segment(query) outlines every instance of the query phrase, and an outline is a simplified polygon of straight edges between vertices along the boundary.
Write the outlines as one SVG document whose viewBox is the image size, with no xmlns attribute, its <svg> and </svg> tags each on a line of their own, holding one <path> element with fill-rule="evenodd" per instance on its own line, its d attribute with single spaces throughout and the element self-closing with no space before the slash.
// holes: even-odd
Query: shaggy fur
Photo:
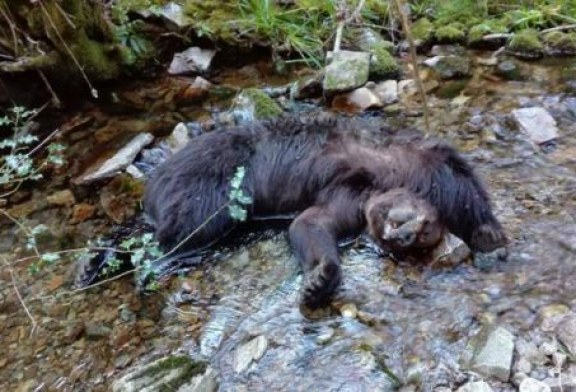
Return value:
<svg viewBox="0 0 576 392">
<path fill-rule="evenodd" d="M 430 203 L 436 210 L 440 221 L 454 234 L 460 237 L 475 251 L 490 251 L 505 245 L 505 236 L 491 209 L 488 194 L 468 163 L 451 146 L 436 143 L 410 142 L 375 147 L 366 143 L 351 130 L 348 121 L 329 119 L 301 120 L 297 118 L 284 117 L 279 119 L 245 125 L 212 132 L 194 139 L 184 148 L 157 169 L 148 183 L 143 206 L 154 224 L 157 238 L 164 249 L 169 250 L 188 236 L 228 201 L 229 183 L 237 167 L 245 166 L 246 174 L 242 188 L 254 201 L 248 208 L 248 218 L 272 216 L 289 213 L 300 213 L 292 223 L 289 232 L 291 243 L 307 277 L 303 298 L 303 303 L 313 308 L 328 304 L 342 279 L 337 248 L 337 239 L 363 231 L 367 224 L 364 207 L 369 200 L 392 189 L 401 187 Z M 201 249 L 219 239 L 237 224 L 224 209 L 211 220 L 181 248 L 182 252 Z M 391 141 L 395 138 L 387 132 Z"/>
</svg>

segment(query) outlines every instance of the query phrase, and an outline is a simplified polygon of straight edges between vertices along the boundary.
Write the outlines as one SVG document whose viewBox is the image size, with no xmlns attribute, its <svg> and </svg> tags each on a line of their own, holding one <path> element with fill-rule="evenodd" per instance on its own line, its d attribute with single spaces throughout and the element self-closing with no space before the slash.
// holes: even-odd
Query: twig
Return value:
<svg viewBox="0 0 576 392">
<path fill-rule="evenodd" d="M 55 107 L 60 108 L 62 105 L 61 101 L 47 79 L 43 72 L 39 69 L 37 72 L 44 83 L 46 87 L 50 93 L 51 94 L 53 103 Z"/>
<path fill-rule="evenodd" d="M 30 331 L 30 336 L 32 336 L 37 327 L 37 323 L 35 319 L 31 313 L 22 296 L 18 288 L 14 272 L 11 266 L 3 256 L 0 256 L 2 260 L 6 265 L 10 274 L 12 286 L 17 296 L 19 301 L 26 313 L 31 322 L 32 326 L 31 333 Z"/>
<path fill-rule="evenodd" d="M 358 17 L 364 5 L 365 0 L 360 0 L 357 6 L 350 16 L 347 18 L 344 17 L 345 13 L 346 5 L 345 6 L 346 1 L 344 0 L 342 2 L 342 10 L 339 10 L 342 14 L 339 21 L 337 26 L 336 35 L 334 43 L 333 54 L 340 51 L 342 36 L 345 25 L 349 23 Z"/>
<path fill-rule="evenodd" d="M 545 34 L 550 32 L 567 30 L 574 29 L 576 29 L 576 24 L 568 24 L 570 25 L 566 25 L 558 26 L 546 29 L 540 31 L 540 34 Z"/>
<path fill-rule="evenodd" d="M 395 4 L 400 16 L 402 25 L 407 39 L 408 38 L 411 61 L 413 68 L 418 89 L 422 98 L 422 101 L 425 123 L 427 135 L 431 130 L 427 97 L 422 81 L 420 77 L 419 68 L 417 58 L 416 47 L 411 30 L 410 23 L 407 16 L 403 11 L 404 7 L 403 0 L 394 0 Z"/>
</svg>

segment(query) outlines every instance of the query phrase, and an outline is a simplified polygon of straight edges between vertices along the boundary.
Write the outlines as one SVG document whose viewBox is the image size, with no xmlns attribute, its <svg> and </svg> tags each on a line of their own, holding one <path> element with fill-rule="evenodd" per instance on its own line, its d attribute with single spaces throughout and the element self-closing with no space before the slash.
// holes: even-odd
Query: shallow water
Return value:
<svg viewBox="0 0 576 392">
<path fill-rule="evenodd" d="M 479 71 L 457 97 L 449 99 L 430 98 L 433 129 L 465 151 L 487 183 L 493 198 L 495 210 L 512 239 L 508 261 L 495 263 L 469 262 L 454 269 L 434 270 L 394 262 L 379 255 L 363 240 L 342 249 L 345 284 L 332 312 L 312 319 L 303 316 L 298 306 L 301 275 L 283 233 L 218 257 L 218 261 L 173 280 L 161 294 L 139 298 L 129 278 L 70 296 L 68 265 L 59 264 L 34 277 L 26 275 L 25 265 L 16 265 L 17 283 L 38 327 L 30 337 L 30 322 L 13 290 L 11 276 L 5 269 L 0 276 L 0 341 L 8 348 L 0 358 L 0 390 L 106 390 L 111 380 L 129 366 L 178 350 L 207 358 L 218 373 L 221 391 L 307 390 L 362 391 L 390 390 L 397 385 L 412 385 L 425 392 L 439 386 L 455 386 L 470 376 L 465 364 L 470 355 L 469 340 L 485 325 L 495 322 L 506 326 L 515 336 L 538 342 L 549 337 L 540 329 L 539 310 L 548 305 L 565 305 L 576 311 L 576 294 L 572 283 L 576 277 L 576 96 L 570 94 L 566 76 L 570 61 L 555 64 L 522 64 L 525 81 L 508 82 L 486 80 Z M 508 116 L 512 108 L 535 105 L 546 107 L 558 122 L 562 138 L 541 148 L 533 145 L 512 126 Z M 54 208 L 35 213 L 30 219 L 49 223 L 57 232 L 76 236 L 77 244 L 107 223 L 98 216 L 67 232 L 66 213 Z M 255 337 L 264 337 L 268 345 L 262 356 L 242 368 L 238 356 L 245 344 Z M 7 232 L 2 235 L 3 253 L 8 254 L 20 244 Z M 344 304 L 354 304 L 358 310 L 358 317 L 343 317 L 337 310 Z M 388 121 L 423 127 L 423 119 L 399 116 Z M 36 189 L 31 198 L 43 199 L 50 190 Z M 86 331 L 91 323 L 101 328 L 100 334 Z M 92 142 L 79 138 L 78 150 Z M 511 389 L 510 384 L 498 384 L 494 389 Z M 178 119 L 187 111 L 171 116 Z M 368 121 L 381 121 L 377 115 Z"/>
</svg>

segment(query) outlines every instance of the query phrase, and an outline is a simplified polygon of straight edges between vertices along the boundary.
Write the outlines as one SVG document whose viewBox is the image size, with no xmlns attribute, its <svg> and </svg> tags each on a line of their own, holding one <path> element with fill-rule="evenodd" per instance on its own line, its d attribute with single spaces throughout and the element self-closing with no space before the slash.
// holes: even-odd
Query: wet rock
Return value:
<svg viewBox="0 0 576 392">
<path fill-rule="evenodd" d="M 551 392 L 551 388 L 545 383 L 536 379 L 527 377 L 519 385 L 519 392 Z"/>
<path fill-rule="evenodd" d="M 570 312 L 570 308 L 564 304 L 550 304 L 540 308 L 538 311 L 538 317 L 541 329 L 546 332 L 553 331 L 561 320 Z"/>
<path fill-rule="evenodd" d="M 458 237 L 448 232 L 444 237 L 442 241 L 434 250 L 432 256 L 432 264 L 436 267 L 455 267 L 470 257 L 471 252 L 467 245 Z"/>
<path fill-rule="evenodd" d="M 186 104 L 187 103 L 196 102 L 204 99 L 209 95 L 212 84 L 208 81 L 199 76 L 197 76 L 192 83 L 181 88 L 178 93 L 174 95 L 174 102 Z"/>
<path fill-rule="evenodd" d="M 573 356 L 576 356 L 576 314 L 572 313 L 562 318 L 556 327 L 555 331 L 559 339 L 566 347 Z"/>
<path fill-rule="evenodd" d="M 91 167 L 81 176 L 74 180 L 74 183 L 78 185 L 84 185 L 103 179 L 112 177 L 130 165 L 136 156 L 143 148 L 154 140 L 154 136 L 148 133 L 136 135 L 127 145 L 122 148 L 111 158 L 107 160 L 98 167 Z"/>
<path fill-rule="evenodd" d="M 167 72 L 172 75 L 180 75 L 201 73 L 205 73 L 209 71 L 213 59 L 216 53 L 216 50 L 204 49 L 197 47 L 191 47 L 182 52 L 175 54 Z"/>
<path fill-rule="evenodd" d="M 320 72 L 312 76 L 304 78 L 298 81 L 294 85 L 292 94 L 295 99 L 302 99 L 313 98 L 322 96 L 323 89 L 322 88 L 322 83 L 324 75 Z"/>
<path fill-rule="evenodd" d="M 142 182 L 131 178 L 125 175 L 116 178 L 100 190 L 100 204 L 105 214 L 119 224 L 123 222 L 128 218 L 134 216 L 140 199 L 144 191 L 144 186 Z"/>
<path fill-rule="evenodd" d="M 185 356 L 168 356 L 143 366 L 138 366 L 132 369 L 125 375 L 112 383 L 112 392 L 150 392 L 162 390 L 167 390 L 181 392 L 211 392 L 217 390 L 217 383 L 214 371 L 204 363 L 200 362 L 196 362 Z"/>
<path fill-rule="evenodd" d="M 130 175 L 133 178 L 137 180 L 141 180 L 145 178 L 145 175 L 136 165 L 132 164 L 126 168 L 126 173 Z"/>
<path fill-rule="evenodd" d="M 83 222 L 89 219 L 95 214 L 96 206 L 85 203 L 81 203 L 73 206 L 72 214 L 70 220 L 70 224 L 75 224 Z"/>
<path fill-rule="evenodd" d="M 425 60 L 423 63 L 433 69 L 444 79 L 449 79 L 468 76 L 471 71 L 471 62 L 469 58 L 460 56 L 449 55 L 447 56 L 438 56 Z"/>
<path fill-rule="evenodd" d="M 326 344 L 330 341 L 331 341 L 335 334 L 335 330 L 332 328 L 327 328 L 317 336 L 316 341 L 319 344 Z"/>
<path fill-rule="evenodd" d="M 576 33 L 566 33 L 559 31 L 554 31 L 548 33 L 544 35 L 543 40 L 547 48 L 547 52 L 552 55 L 563 56 L 571 56 L 576 54 Z"/>
<path fill-rule="evenodd" d="M 234 100 L 232 112 L 234 118 L 240 122 L 252 121 L 258 119 L 272 118 L 278 116 L 282 113 L 282 110 L 276 102 L 261 90 L 254 88 L 250 88 L 242 91 Z"/>
<path fill-rule="evenodd" d="M 544 44 L 540 41 L 538 32 L 533 29 L 526 29 L 519 32 L 515 33 L 506 46 L 508 52 L 518 57 L 526 59 L 532 59 L 542 57 L 544 50 Z"/>
<path fill-rule="evenodd" d="M 356 317 L 358 313 L 357 307 L 353 304 L 349 303 L 344 305 L 340 308 L 340 312 L 343 317 L 348 318 L 356 318 Z"/>
<path fill-rule="evenodd" d="M 546 109 L 539 107 L 532 107 L 528 108 L 522 108 L 513 110 L 512 113 L 513 117 L 521 131 L 528 135 L 531 141 L 537 144 L 542 144 L 555 139 L 558 137 L 558 130 L 556 122 Z"/>
<path fill-rule="evenodd" d="M 484 381 L 478 381 L 474 382 L 469 382 L 457 389 L 457 392 L 491 392 L 493 391 L 491 387 Z"/>
<path fill-rule="evenodd" d="M 109 337 L 112 331 L 110 328 L 100 323 L 88 322 L 85 325 L 85 334 L 87 338 L 92 339 L 96 339 L 105 338 Z"/>
<path fill-rule="evenodd" d="M 373 89 L 374 93 L 378 96 L 383 105 L 387 105 L 392 104 L 398 102 L 398 82 L 395 80 L 387 80 L 377 84 Z"/>
<path fill-rule="evenodd" d="M 182 122 L 176 125 L 174 129 L 170 135 L 166 140 L 168 146 L 169 146 L 173 153 L 175 153 L 184 147 L 190 140 L 188 127 Z"/>
<path fill-rule="evenodd" d="M 268 340 L 263 336 L 258 336 L 240 347 L 236 351 L 234 355 L 234 369 L 236 373 L 241 373 L 248 369 L 248 368 L 254 361 L 258 361 L 264 354 L 268 347 Z"/>
<path fill-rule="evenodd" d="M 522 80 L 523 78 L 521 74 L 520 70 L 516 63 L 512 60 L 504 60 L 498 64 L 496 71 L 497 75 L 502 77 L 507 80 Z"/>
<path fill-rule="evenodd" d="M 56 206 L 70 206 L 75 204 L 75 198 L 73 193 L 69 190 L 63 190 L 54 193 L 46 197 L 48 204 Z"/>
<path fill-rule="evenodd" d="M 514 337 L 509 331 L 502 327 L 497 327 L 493 328 L 486 328 L 479 334 L 472 361 L 471 368 L 481 374 L 487 377 L 494 377 L 505 382 L 509 380 L 514 348 Z"/>
<path fill-rule="evenodd" d="M 331 105 L 334 109 L 345 112 L 352 113 L 360 113 L 370 109 L 379 108 L 383 106 L 383 105 L 378 96 L 371 90 L 365 87 L 361 87 L 351 92 L 337 95 L 333 98 Z"/>
<path fill-rule="evenodd" d="M 370 54 L 366 52 L 341 51 L 333 54 L 332 62 L 325 68 L 325 73 L 323 83 L 323 90 L 328 94 L 333 94 L 348 91 L 361 86 L 368 80 L 370 61 Z"/>
</svg>

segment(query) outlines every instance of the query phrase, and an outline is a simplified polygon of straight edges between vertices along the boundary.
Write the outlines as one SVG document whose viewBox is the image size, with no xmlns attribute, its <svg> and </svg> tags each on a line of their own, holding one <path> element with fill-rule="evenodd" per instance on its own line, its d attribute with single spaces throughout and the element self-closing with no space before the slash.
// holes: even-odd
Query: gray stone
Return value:
<svg viewBox="0 0 576 392">
<path fill-rule="evenodd" d="M 555 331 L 557 335 L 559 340 L 563 343 L 572 355 L 576 355 L 576 315 L 572 313 L 570 314 L 561 319 L 561 320 L 556 327 Z"/>
<path fill-rule="evenodd" d="M 134 159 L 143 148 L 154 140 L 154 136 L 148 133 L 144 133 L 136 136 L 127 144 L 117 152 L 114 156 L 107 160 L 97 168 L 93 167 L 89 168 L 85 173 L 73 181 L 75 184 L 80 185 L 88 184 L 98 180 L 112 177 L 126 168 L 132 163 Z"/>
<path fill-rule="evenodd" d="M 111 332 L 112 332 L 111 328 L 99 323 L 89 322 L 85 324 L 85 333 L 87 337 L 91 339 L 95 339 L 104 338 L 110 336 Z"/>
<path fill-rule="evenodd" d="M 267 349 L 268 345 L 268 340 L 263 336 L 258 336 L 237 349 L 235 353 L 234 360 L 234 369 L 236 373 L 240 373 L 245 371 L 253 363 L 251 362 L 257 361 L 263 356 Z"/>
<path fill-rule="evenodd" d="M 365 87 L 361 87 L 350 92 L 337 95 L 332 101 L 332 107 L 341 110 L 348 112 L 362 112 L 368 109 L 382 107 L 383 105 L 378 96 L 371 90 Z"/>
<path fill-rule="evenodd" d="M 144 179 L 145 175 L 144 173 L 134 165 L 132 164 L 131 164 L 126 168 L 126 172 L 135 179 L 141 180 L 139 179 Z"/>
<path fill-rule="evenodd" d="M 66 189 L 66 190 L 59 191 L 47 196 L 47 200 L 48 204 L 58 206 L 70 206 L 75 204 L 75 199 L 74 195 L 70 190 Z"/>
<path fill-rule="evenodd" d="M 531 378 L 527 377 L 520 383 L 519 388 L 519 392 L 551 392 L 551 388 L 545 383 L 541 381 Z"/>
<path fill-rule="evenodd" d="M 370 62 L 370 54 L 366 52 L 340 51 L 333 54 L 332 62 L 325 68 L 325 73 L 323 83 L 323 88 L 326 93 L 331 94 L 348 91 L 352 90 L 365 84 L 368 79 Z"/>
<path fill-rule="evenodd" d="M 433 69 L 444 79 L 449 79 L 468 76 L 471 72 L 471 62 L 469 58 L 460 56 L 449 55 L 447 56 L 438 56 L 425 60 L 423 63 Z"/>
<path fill-rule="evenodd" d="M 175 54 L 167 72 L 172 75 L 179 75 L 201 73 L 205 73 L 209 71 L 213 59 L 216 53 L 216 50 L 204 49 L 197 47 L 191 47 L 182 52 Z"/>
<path fill-rule="evenodd" d="M 156 14 L 161 16 L 165 20 L 171 24 L 175 25 L 179 29 L 184 29 L 192 25 L 192 20 L 184 11 L 183 6 L 174 2 L 168 2 L 168 3 L 160 7 Z"/>
<path fill-rule="evenodd" d="M 479 338 L 479 345 L 475 346 L 474 356 L 472 360 L 472 369 L 487 377 L 495 377 L 500 380 L 507 382 L 510 377 L 510 373 L 514 348 L 514 337 L 509 331 L 502 327 L 498 327 L 487 330 L 481 331 Z"/>
<path fill-rule="evenodd" d="M 528 135 L 531 141 L 537 144 L 541 144 L 555 139 L 559 136 L 555 119 L 543 108 L 539 107 L 526 108 L 516 109 L 512 111 L 512 114 L 521 131 Z"/>
<path fill-rule="evenodd" d="M 448 232 L 444 237 L 441 243 L 434 249 L 432 257 L 433 263 L 435 265 L 454 267 L 458 265 L 470 257 L 471 252 L 467 245 L 458 237 Z"/>
<path fill-rule="evenodd" d="M 196 362 L 185 356 L 168 356 L 142 366 L 137 366 L 131 369 L 127 374 L 113 382 L 112 387 L 112 392 L 150 392 L 167 389 L 177 392 L 212 392 L 217 390 L 217 382 L 215 373 L 212 368 L 208 367 L 203 363 Z"/>
<path fill-rule="evenodd" d="M 474 382 L 469 382 L 458 388 L 457 392 L 491 392 L 493 391 L 491 387 L 484 381 L 478 381 Z"/>
<path fill-rule="evenodd" d="M 398 82 L 395 80 L 387 80 L 377 84 L 374 88 L 374 92 L 379 98 L 381 102 L 385 105 L 392 104 L 398 102 Z"/>
</svg>

